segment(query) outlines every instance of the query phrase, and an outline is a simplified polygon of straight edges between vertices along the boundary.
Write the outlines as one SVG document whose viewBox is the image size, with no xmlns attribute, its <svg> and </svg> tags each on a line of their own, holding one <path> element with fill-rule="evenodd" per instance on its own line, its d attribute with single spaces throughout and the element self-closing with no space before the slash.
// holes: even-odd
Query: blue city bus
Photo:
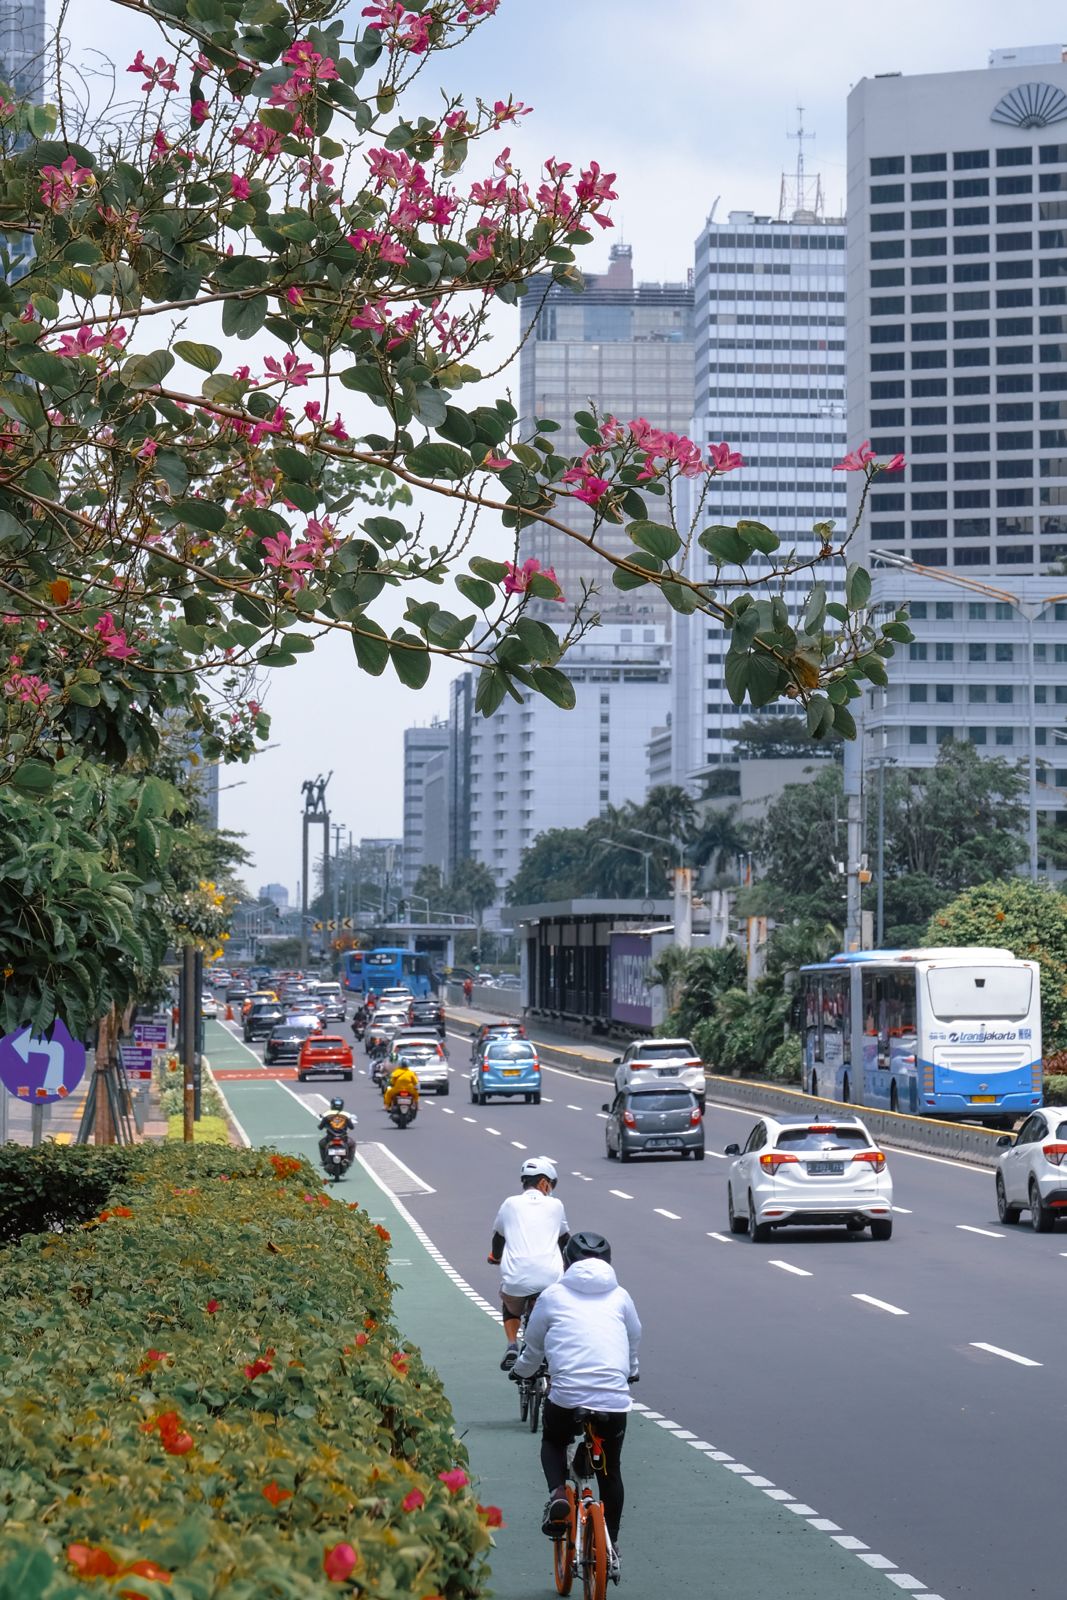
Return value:
<svg viewBox="0 0 1067 1600">
<path fill-rule="evenodd" d="M 351 991 L 380 994 L 382 990 L 392 987 L 406 987 L 416 996 L 424 996 L 432 993 L 431 962 L 429 954 L 400 947 L 380 947 L 368 952 L 347 952 L 343 964 L 343 984 Z M 361 958 L 358 969 L 354 962 L 350 972 L 349 961 L 354 955 Z"/>
<path fill-rule="evenodd" d="M 364 952 L 360 950 L 348 950 L 343 953 L 341 964 L 340 976 L 342 988 L 345 993 L 363 993 L 363 968 Z"/>
<path fill-rule="evenodd" d="M 796 1016 L 802 1042 L 802 1086 L 806 1093 L 916 1115 L 969 1117 L 1008 1125 L 1042 1103 L 1042 1053 L 1039 963 L 1018 959 L 1006 949 L 979 947 L 912 949 L 840 953 L 827 962 L 800 969 Z"/>
</svg>

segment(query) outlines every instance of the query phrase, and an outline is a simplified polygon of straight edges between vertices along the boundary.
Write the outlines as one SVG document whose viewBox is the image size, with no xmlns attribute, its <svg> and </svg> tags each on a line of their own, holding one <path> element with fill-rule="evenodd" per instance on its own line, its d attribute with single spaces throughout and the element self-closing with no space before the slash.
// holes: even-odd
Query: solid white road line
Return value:
<svg viewBox="0 0 1067 1600">
<path fill-rule="evenodd" d="M 903 1316 L 910 1315 L 907 1311 L 877 1298 L 864 1294 L 853 1294 L 853 1298 L 894 1315 Z"/>
<path fill-rule="evenodd" d="M 989 1343 L 979 1342 L 972 1342 L 971 1347 L 976 1348 L 990 1354 L 995 1355 L 1020 1365 L 1031 1368 L 1040 1367 L 1044 1364 Z"/>
<path fill-rule="evenodd" d="M 682 1220 L 679 1214 L 676 1214 L 669 1210 L 662 1208 L 653 1208 L 655 1213 L 664 1217 L 670 1220 Z"/>
<path fill-rule="evenodd" d="M 959 1231 L 965 1231 L 970 1233 L 992 1238 L 1002 1238 L 1006 1236 L 1001 1233 L 971 1225 L 957 1224 L 956 1227 Z"/>
<path fill-rule="evenodd" d="M 813 1276 L 812 1272 L 798 1267 L 789 1262 L 781 1260 L 769 1260 L 767 1264 L 798 1276 Z"/>
<path fill-rule="evenodd" d="M 633 1196 L 621 1190 L 613 1189 L 608 1192 L 614 1196 L 628 1200 L 633 1199 Z"/>
</svg>

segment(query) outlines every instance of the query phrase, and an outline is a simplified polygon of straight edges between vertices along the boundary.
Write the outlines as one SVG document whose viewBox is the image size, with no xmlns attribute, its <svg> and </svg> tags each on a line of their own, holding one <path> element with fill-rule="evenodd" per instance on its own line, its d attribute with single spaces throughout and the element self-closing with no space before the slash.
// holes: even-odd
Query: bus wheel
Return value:
<svg viewBox="0 0 1067 1600">
<path fill-rule="evenodd" d="M 899 1109 L 899 1104 L 897 1087 L 895 1082 L 893 1082 L 890 1091 L 890 1103 L 889 1108 L 892 1113 L 897 1113 Z"/>
<path fill-rule="evenodd" d="M 843 1080 L 842 1095 L 842 1099 L 843 1103 L 850 1103 L 850 1086 L 847 1074 Z"/>
</svg>

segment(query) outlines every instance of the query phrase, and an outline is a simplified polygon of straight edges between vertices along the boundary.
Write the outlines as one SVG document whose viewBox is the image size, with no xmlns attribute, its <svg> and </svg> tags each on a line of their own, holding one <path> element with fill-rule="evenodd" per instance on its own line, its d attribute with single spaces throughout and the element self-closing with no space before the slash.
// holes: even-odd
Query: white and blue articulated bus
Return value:
<svg viewBox="0 0 1067 1600">
<path fill-rule="evenodd" d="M 803 1089 L 810 1094 L 911 1114 L 976 1118 L 992 1123 L 1011 1122 L 1042 1103 L 1042 1054 L 1039 964 L 1003 949 L 978 947 L 846 952 L 800 970 L 796 1017 L 801 1036 Z"/>
</svg>

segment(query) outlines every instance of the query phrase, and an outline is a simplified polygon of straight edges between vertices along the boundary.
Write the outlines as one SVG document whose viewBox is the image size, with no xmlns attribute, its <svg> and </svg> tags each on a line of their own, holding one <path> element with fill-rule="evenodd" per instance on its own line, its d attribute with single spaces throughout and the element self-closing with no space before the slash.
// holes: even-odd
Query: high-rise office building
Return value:
<svg viewBox="0 0 1067 1600">
<path fill-rule="evenodd" d="M 490 719 L 476 718 L 469 730 L 470 855 L 492 868 L 502 892 L 517 871 L 522 853 L 542 831 L 558 827 L 580 827 L 606 807 L 644 799 L 647 783 L 646 747 L 653 730 L 664 723 L 669 703 L 669 649 L 664 629 L 655 626 L 607 624 L 591 632 L 568 652 L 565 665 L 576 691 L 576 707 L 566 712 L 535 693 L 519 704 L 507 697 Z"/>
<path fill-rule="evenodd" d="M 451 876 L 457 865 L 471 857 L 470 789 L 471 785 L 471 737 L 476 715 L 474 709 L 475 675 L 465 671 L 453 679 L 450 688 L 449 728 L 450 732 L 447 783 L 447 840 L 445 878 Z"/>
<path fill-rule="evenodd" d="M 289 900 L 289 891 L 286 886 L 276 882 L 271 882 L 261 886 L 259 890 L 259 901 L 269 901 L 281 910 L 288 910 Z"/>
<path fill-rule="evenodd" d="M 852 443 L 869 437 L 878 454 L 904 452 L 906 471 L 877 481 L 862 523 L 860 554 L 883 551 L 904 570 L 875 563 L 874 604 L 910 600 L 916 641 L 893 661 L 889 691 L 875 693 L 868 708 L 871 754 L 913 766 L 935 761 L 939 743 L 961 738 L 990 753 L 1038 765 L 1038 805 L 1048 812 L 1062 809 L 1067 757 L 1056 754 L 1067 717 L 1067 607 L 1067 578 L 1053 570 L 1067 555 L 1067 67 L 1061 45 L 992 52 L 987 70 L 862 80 L 849 97 L 849 311 L 848 432 Z M 857 506 L 860 482 L 852 477 L 850 504 Z"/>
<path fill-rule="evenodd" d="M 22 97 L 41 102 L 43 91 L 45 67 L 46 0 L 0 0 L 0 80 L 9 85 Z"/>
<path fill-rule="evenodd" d="M 784 181 L 780 217 L 738 211 L 721 223 L 709 218 L 696 243 L 694 407 L 688 430 L 697 442 L 725 440 L 744 457 L 745 467 L 711 483 L 699 525 L 736 522 L 743 517 L 762 521 L 781 537 L 782 550 L 814 551 L 813 523 L 831 518 L 844 525 L 846 485 L 831 470 L 843 453 L 845 438 L 845 227 L 842 219 L 824 219 L 818 179 L 805 177 L 801 160 L 795 179 Z M 671 755 L 673 782 L 688 785 L 703 771 L 733 758 L 732 732 L 753 712 L 734 706 L 726 692 L 723 667 L 730 639 L 720 625 L 701 614 L 676 618 L 672 692 Z M 694 543 L 688 571 L 697 582 L 714 579 L 711 558 Z M 807 589 L 806 579 L 786 582 L 785 599 L 797 602 Z M 770 714 L 792 709 L 784 703 L 768 709 Z"/>
<path fill-rule="evenodd" d="M 634 283 L 631 247 L 613 245 L 608 272 L 587 277 L 582 293 L 555 283 L 548 277 L 535 277 L 520 304 L 523 342 L 520 355 L 519 390 L 523 433 L 529 436 L 533 419 L 549 418 L 562 424 L 553 438 L 562 454 L 581 453 L 586 447 L 575 431 L 573 415 L 594 401 L 601 415 L 610 413 L 625 421 L 642 416 L 655 426 L 685 434 L 692 413 L 693 295 L 691 283 Z M 626 592 L 615 589 L 603 561 L 560 532 L 534 526 L 521 535 L 521 553 L 553 568 L 567 601 L 576 602 L 581 596 L 583 580 L 598 587 L 593 607 L 606 618 L 669 623 L 671 612 L 654 586 Z M 565 520 L 586 535 L 594 524 L 593 510 L 577 500 L 567 503 Z M 602 524 L 597 535 L 608 547 L 632 552 L 633 547 L 616 528 Z"/>
<path fill-rule="evenodd" d="M 405 895 L 411 894 L 422 866 L 432 864 L 444 869 L 445 861 L 442 846 L 443 835 L 437 819 L 429 817 L 427 810 L 426 777 L 428 765 L 436 756 L 447 755 L 449 744 L 449 723 L 436 719 L 428 725 L 411 727 L 404 730 L 403 888 Z"/>
</svg>

